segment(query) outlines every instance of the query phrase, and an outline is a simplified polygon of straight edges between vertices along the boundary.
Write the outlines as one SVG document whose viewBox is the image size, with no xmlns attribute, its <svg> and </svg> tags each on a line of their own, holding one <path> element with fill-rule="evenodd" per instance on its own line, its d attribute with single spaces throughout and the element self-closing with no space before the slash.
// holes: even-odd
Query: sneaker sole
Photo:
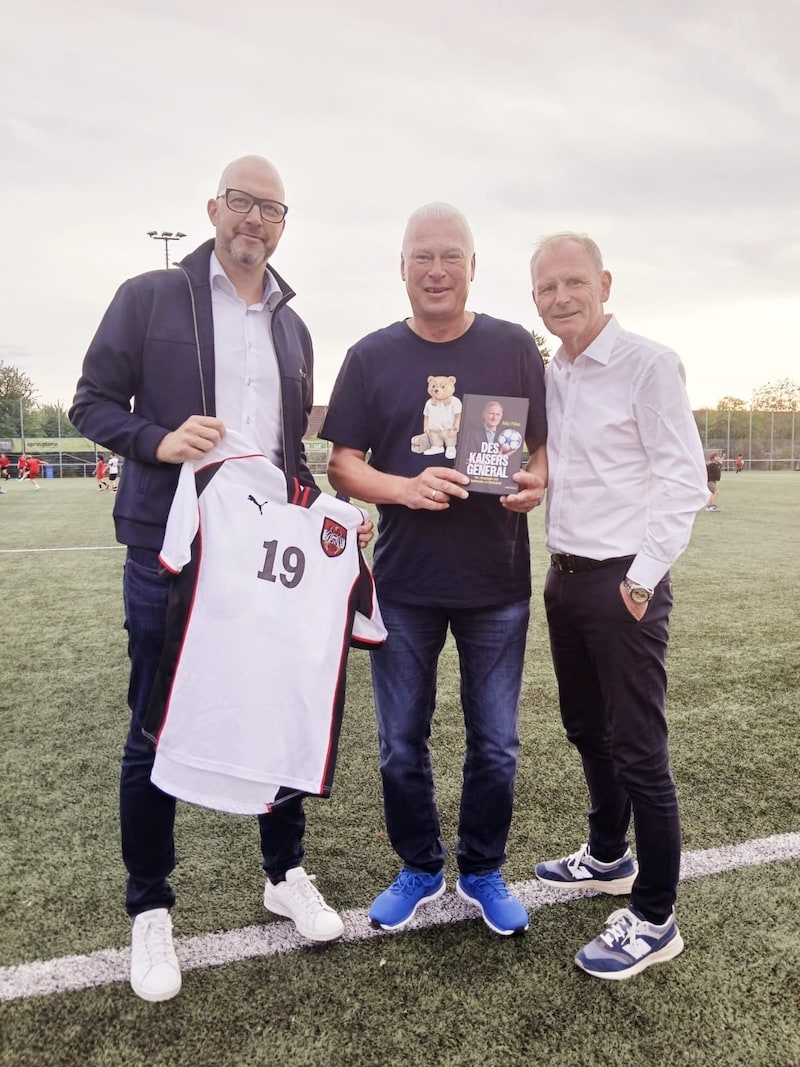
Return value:
<svg viewBox="0 0 800 1067">
<path fill-rule="evenodd" d="M 639 974 L 649 966 L 674 959 L 683 952 L 685 945 L 679 931 L 676 931 L 676 935 L 669 943 L 659 950 L 650 954 L 623 971 L 596 971 L 585 965 L 576 954 L 574 961 L 579 968 L 594 977 L 606 980 L 625 980 Z"/>
<path fill-rule="evenodd" d="M 610 895 L 626 895 L 630 893 L 637 876 L 638 870 L 632 874 L 624 878 L 609 880 L 591 879 L 584 879 L 572 881 L 562 881 L 542 876 L 537 872 L 536 876 L 539 881 L 557 890 L 570 891 L 591 888 Z"/>
<path fill-rule="evenodd" d="M 277 916 L 289 919 L 301 935 L 311 941 L 319 943 L 327 943 L 338 939 L 342 937 L 345 931 L 344 926 L 340 919 L 340 928 L 336 931 L 321 934 L 302 927 L 289 912 L 289 911 L 282 906 L 270 901 L 269 902 L 265 896 L 264 901 L 264 906 L 267 911 Z"/>
<path fill-rule="evenodd" d="M 396 931 L 406 926 L 414 917 L 419 908 L 436 900 L 442 896 L 446 889 L 446 883 L 443 878 L 442 884 L 435 892 L 424 897 L 416 903 L 410 914 L 405 918 L 399 922 L 393 925 L 386 924 L 374 919 L 370 915 L 370 924 L 373 929 L 380 929 L 390 932 Z"/>
<path fill-rule="evenodd" d="M 479 908 L 484 922 L 491 930 L 501 936 L 522 936 L 528 928 L 529 922 L 522 926 L 511 929 L 504 929 L 498 927 L 490 921 L 481 902 L 478 899 L 471 896 L 463 889 L 460 883 L 457 883 L 456 889 L 458 896 L 466 902 Z"/>
<path fill-rule="evenodd" d="M 143 987 L 134 982 L 131 977 L 130 985 L 133 991 L 139 998 L 147 1002 L 154 1003 L 165 1001 L 173 998 L 178 995 L 182 987 L 182 980 L 179 975 L 176 987 L 157 993 L 150 992 Z"/>
</svg>

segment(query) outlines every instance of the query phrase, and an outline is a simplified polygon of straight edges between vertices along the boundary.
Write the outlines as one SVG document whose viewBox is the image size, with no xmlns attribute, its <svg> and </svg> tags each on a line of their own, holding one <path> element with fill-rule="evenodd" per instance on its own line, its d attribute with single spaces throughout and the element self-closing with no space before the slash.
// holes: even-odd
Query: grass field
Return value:
<svg viewBox="0 0 800 1067">
<path fill-rule="evenodd" d="M 541 512 L 532 516 L 534 599 L 521 715 L 523 747 L 506 874 L 531 909 L 531 927 L 523 939 L 496 938 L 449 893 L 408 932 L 380 937 L 368 928 L 364 908 L 395 874 L 398 864 L 384 834 L 367 654 L 353 652 L 336 784 L 330 802 L 308 801 L 307 862 L 330 903 L 346 913 L 346 941 L 323 949 L 306 947 L 285 923 L 265 916 L 255 821 L 180 807 L 174 921 L 185 970 L 183 993 L 168 1004 L 149 1005 L 134 997 L 124 979 L 130 925 L 124 912 L 116 810 L 118 761 L 127 722 L 127 667 L 121 605 L 122 550 L 114 546 L 110 494 L 99 494 L 91 481 L 43 481 L 40 493 L 17 483 L 0 500 L 0 806 L 0 1063 L 3 1067 L 103 1065 L 110 1067 L 233 1067 L 331 1065 L 335 1067 L 660 1065 L 800 1066 L 800 842 L 798 633 L 800 473 L 725 475 L 718 513 L 699 513 L 691 546 L 673 570 L 676 598 L 672 627 L 669 712 L 674 767 L 683 811 L 685 860 L 678 915 L 687 950 L 679 959 L 624 983 L 600 983 L 574 968 L 572 956 L 620 902 L 595 895 L 558 902 L 534 881 L 535 862 L 571 851 L 584 840 L 586 797 L 577 757 L 561 734 L 541 600 L 545 556 Z M 463 749 L 455 655 L 449 644 L 443 656 L 433 743 L 445 835 L 453 847 Z"/>
</svg>

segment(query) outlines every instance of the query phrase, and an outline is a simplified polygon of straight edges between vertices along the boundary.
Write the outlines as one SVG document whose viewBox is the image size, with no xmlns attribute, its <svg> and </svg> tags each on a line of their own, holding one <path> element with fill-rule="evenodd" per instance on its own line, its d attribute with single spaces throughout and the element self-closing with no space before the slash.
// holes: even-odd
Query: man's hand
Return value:
<svg viewBox="0 0 800 1067">
<path fill-rule="evenodd" d="M 521 487 L 517 493 L 499 497 L 501 504 L 510 511 L 522 513 L 527 513 L 531 511 L 541 503 L 545 489 L 544 479 L 538 474 L 527 471 L 519 471 L 512 476 L 514 481 Z"/>
<path fill-rule="evenodd" d="M 357 529 L 358 541 L 358 545 L 360 549 L 364 549 L 370 542 L 374 536 L 373 527 L 373 523 L 370 519 L 366 519 Z"/>
<path fill-rule="evenodd" d="M 467 499 L 469 494 L 464 487 L 470 482 L 467 476 L 450 468 L 429 467 L 415 478 L 404 479 L 405 484 L 401 503 L 412 509 L 443 511 L 449 507 L 451 497 Z"/>
<path fill-rule="evenodd" d="M 157 447 L 155 455 L 158 462 L 179 464 L 185 461 L 198 459 L 210 451 L 220 442 L 226 431 L 223 422 L 214 416 L 192 415 L 174 431 L 167 433 Z"/>
<path fill-rule="evenodd" d="M 619 588 L 624 603 L 628 611 L 637 621 L 641 621 L 645 614 L 649 605 L 649 601 L 637 602 L 632 599 L 625 590 L 624 583 L 621 583 Z"/>
</svg>

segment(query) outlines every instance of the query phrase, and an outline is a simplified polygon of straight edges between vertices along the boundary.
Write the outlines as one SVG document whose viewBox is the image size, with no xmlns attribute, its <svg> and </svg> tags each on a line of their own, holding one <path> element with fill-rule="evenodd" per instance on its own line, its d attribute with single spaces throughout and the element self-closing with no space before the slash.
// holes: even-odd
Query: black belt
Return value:
<svg viewBox="0 0 800 1067">
<path fill-rule="evenodd" d="M 553 568 L 562 573 L 576 573 L 589 571 L 615 564 L 630 563 L 636 556 L 615 557 L 601 560 L 578 556 L 567 553 L 556 553 L 551 555 L 551 564 Z"/>
</svg>

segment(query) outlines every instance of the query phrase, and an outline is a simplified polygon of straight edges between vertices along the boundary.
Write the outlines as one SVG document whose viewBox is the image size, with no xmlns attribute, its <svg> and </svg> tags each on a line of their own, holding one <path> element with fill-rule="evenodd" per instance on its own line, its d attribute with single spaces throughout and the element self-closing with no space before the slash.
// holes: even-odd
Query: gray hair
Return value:
<svg viewBox="0 0 800 1067">
<path fill-rule="evenodd" d="M 541 238 L 536 246 L 530 262 L 531 273 L 533 273 L 536 262 L 541 254 L 548 249 L 564 241 L 572 241 L 581 245 L 587 253 L 599 273 L 604 270 L 602 255 L 599 247 L 594 240 L 586 234 L 569 231 L 564 231 Z"/>
<path fill-rule="evenodd" d="M 474 240 L 470 227 L 464 214 L 452 205 L 444 202 L 433 202 L 416 209 L 409 218 L 404 233 L 402 245 L 402 255 L 403 259 L 407 258 L 410 246 L 411 234 L 417 223 L 427 221 L 454 221 L 462 228 L 466 241 L 466 250 L 467 258 L 471 258 L 474 253 Z"/>
</svg>

